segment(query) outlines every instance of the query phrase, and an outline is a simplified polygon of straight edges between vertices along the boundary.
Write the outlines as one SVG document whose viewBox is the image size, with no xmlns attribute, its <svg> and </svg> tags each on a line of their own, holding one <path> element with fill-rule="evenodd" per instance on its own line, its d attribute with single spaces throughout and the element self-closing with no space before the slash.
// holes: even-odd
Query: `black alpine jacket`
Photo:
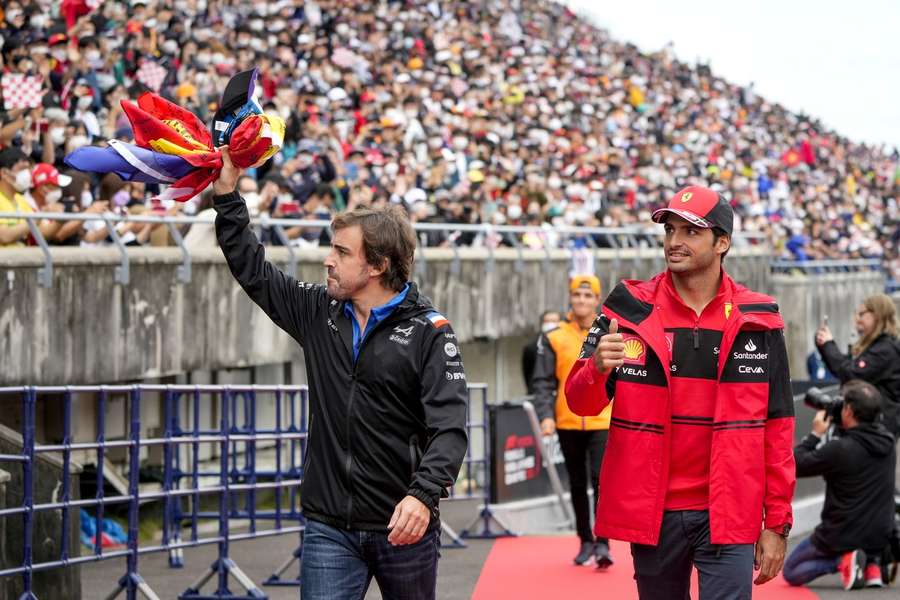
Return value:
<svg viewBox="0 0 900 600">
<path fill-rule="evenodd" d="M 817 448 L 820 439 L 810 433 L 795 447 L 794 452 L 798 477 L 823 476 L 826 482 L 825 500 L 821 515 L 822 521 L 813 532 L 812 543 L 822 552 L 837 554 L 859 549 L 869 551 L 882 549 L 888 545 L 893 525 L 895 472 L 896 456 L 893 438 L 883 425 L 861 424 L 856 427 L 842 431 L 841 436 Z"/>
<path fill-rule="evenodd" d="M 438 503 L 456 479 L 467 448 L 466 419 L 467 385 L 455 333 L 412 282 L 404 301 L 365 337 L 354 364 L 352 323 L 344 312 L 344 302 L 329 297 L 324 285 L 296 281 L 265 260 L 265 250 L 249 227 L 249 215 L 243 199 L 236 193 L 214 197 L 217 237 L 232 273 L 251 299 L 305 349 L 310 395 L 310 425 L 301 496 L 305 516 L 343 529 L 386 530 L 396 504 L 410 494 L 432 509 L 432 527 L 438 523 Z"/>
</svg>

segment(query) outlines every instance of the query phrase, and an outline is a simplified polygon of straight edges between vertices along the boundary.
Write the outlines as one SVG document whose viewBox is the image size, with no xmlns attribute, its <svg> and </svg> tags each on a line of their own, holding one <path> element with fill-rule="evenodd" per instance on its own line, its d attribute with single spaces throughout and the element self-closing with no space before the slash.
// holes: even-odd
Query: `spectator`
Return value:
<svg viewBox="0 0 900 600">
<path fill-rule="evenodd" d="M 900 279 L 898 181 L 899 152 L 853 143 L 808 116 L 791 113 L 770 99 L 717 77 L 706 65 L 688 65 L 673 58 L 670 47 L 651 54 L 612 38 L 559 3 L 540 0 L 499 0 L 494 3 L 353 1 L 321 0 L 298 7 L 288 2 L 253 5 L 244 3 L 105 0 L 97 10 L 78 16 L 67 10 L 56 19 L 36 0 L 9 2 L 1 28 L 3 64 L 20 74 L 30 69 L 45 76 L 42 106 L 33 110 L 11 109 L 0 115 L 0 144 L 20 147 L 35 160 L 60 166 L 63 155 L 82 145 L 131 135 L 118 103 L 149 87 L 208 120 L 228 79 L 240 69 L 260 68 L 260 106 L 283 117 L 287 123 L 284 150 L 269 163 L 248 174 L 259 182 L 277 172 L 288 180 L 292 200 L 303 206 L 321 182 L 336 188 L 336 207 L 404 203 L 408 191 L 423 190 L 428 209 L 416 209 L 429 221 L 459 223 L 528 223 L 543 229 L 518 241 L 535 249 L 567 243 L 553 228 L 567 224 L 643 227 L 644 217 L 683 185 L 707 185 L 731 198 L 738 230 L 764 234 L 783 258 L 875 258 L 883 260 L 891 278 Z M 512 239 L 470 233 L 425 237 L 428 244 L 510 244 Z M 45 129 L 24 126 L 27 119 L 49 121 Z M 607 236 L 594 236 L 600 247 L 613 243 Z"/>
<path fill-rule="evenodd" d="M 19 148 L 8 148 L 0 151 L 0 212 L 30 213 L 35 212 L 24 195 L 31 187 L 31 161 Z M 0 222 L 0 246 L 5 247 L 24 246 L 30 238 L 30 229 L 28 223 L 25 219 L 5 219 Z M 47 224 L 48 229 L 53 224 Z"/>
<path fill-rule="evenodd" d="M 546 310 L 541 313 L 539 321 L 540 325 L 540 333 L 538 338 L 525 345 L 522 354 L 522 365 L 523 375 L 528 395 L 534 395 L 533 376 L 537 353 L 537 345 L 541 336 L 546 334 L 558 327 L 561 320 L 561 316 L 559 312 L 554 310 Z"/>
</svg>

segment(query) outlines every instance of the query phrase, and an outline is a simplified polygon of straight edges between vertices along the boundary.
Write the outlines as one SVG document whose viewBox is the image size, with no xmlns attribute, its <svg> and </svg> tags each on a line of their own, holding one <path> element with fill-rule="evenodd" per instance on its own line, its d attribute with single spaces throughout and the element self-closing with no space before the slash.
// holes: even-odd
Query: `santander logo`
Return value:
<svg viewBox="0 0 900 600">
<path fill-rule="evenodd" d="M 745 346 L 745 350 L 749 352 L 753 352 L 757 350 L 757 346 L 754 343 L 752 339 L 751 338 Z"/>
</svg>

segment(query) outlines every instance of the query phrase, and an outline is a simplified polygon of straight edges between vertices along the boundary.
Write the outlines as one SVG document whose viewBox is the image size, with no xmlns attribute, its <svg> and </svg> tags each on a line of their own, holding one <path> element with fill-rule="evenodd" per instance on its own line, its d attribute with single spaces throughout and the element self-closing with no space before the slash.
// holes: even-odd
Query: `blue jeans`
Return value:
<svg viewBox="0 0 900 600">
<path fill-rule="evenodd" d="M 798 586 L 803 585 L 821 576 L 837 572 L 839 563 L 840 555 L 828 554 L 822 552 L 813 545 L 810 538 L 806 538 L 791 552 L 784 564 L 783 573 L 785 580 L 791 585 Z"/>
<path fill-rule="evenodd" d="M 432 526 L 415 545 L 393 546 L 387 541 L 387 532 L 379 532 L 339 529 L 314 520 L 308 520 L 303 539 L 301 565 L 301 600 L 362 600 L 374 576 L 384 600 L 435 600 L 441 528 Z"/>
</svg>

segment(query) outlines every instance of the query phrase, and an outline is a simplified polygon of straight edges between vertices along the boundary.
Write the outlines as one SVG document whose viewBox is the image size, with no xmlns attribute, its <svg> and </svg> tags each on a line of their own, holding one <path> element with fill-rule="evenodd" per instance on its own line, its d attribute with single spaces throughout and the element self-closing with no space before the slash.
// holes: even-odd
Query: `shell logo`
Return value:
<svg viewBox="0 0 900 600">
<path fill-rule="evenodd" d="M 636 338 L 632 338 L 625 341 L 625 347 L 624 352 L 626 361 L 640 361 L 645 352 L 645 348 L 643 342 Z"/>
</svg>

